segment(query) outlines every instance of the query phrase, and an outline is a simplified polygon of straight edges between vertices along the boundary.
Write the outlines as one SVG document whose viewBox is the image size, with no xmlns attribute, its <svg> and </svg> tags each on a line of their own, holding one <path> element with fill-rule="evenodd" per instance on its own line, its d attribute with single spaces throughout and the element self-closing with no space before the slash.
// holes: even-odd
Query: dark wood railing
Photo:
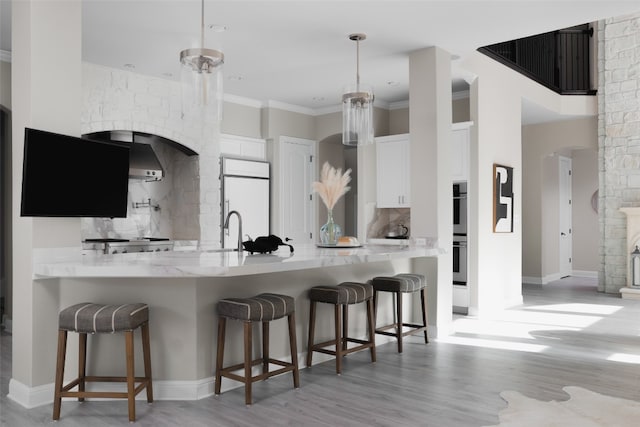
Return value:
<svg viewBox="0 0 640 427">
<path fill-rule="evenodd" d="M 591 88 L 591 46 L 593 30 L 588 23 L 579 26 L 483 47 L 477 50 L 485 54 L 553 90 L 564 95 L 576 94 L 581 95 L 594 95 L 597 91 Z"/>
</svg>

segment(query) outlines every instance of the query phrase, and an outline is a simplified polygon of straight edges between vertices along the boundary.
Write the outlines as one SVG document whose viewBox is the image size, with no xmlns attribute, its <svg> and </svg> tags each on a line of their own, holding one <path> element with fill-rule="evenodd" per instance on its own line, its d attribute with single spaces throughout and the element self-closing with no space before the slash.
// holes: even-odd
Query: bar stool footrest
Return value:
<svg viewBox="0 0 640 427">
<path fill-rule="evenodd" d="M 233 372 L 244 368 L 244 363 L 241 363 L 224 368 L 220 370 L 220 376 L 235 380 L 244 383 L 248 381 L 255 382 L 263 380 L 276 375 L 293 371 L 296 366 L 292 363 L 270 358 L 267 363 L 282 366 L 283 368 L 273 370 L 253 376 L 247 379 L 243 376 L 233 373 Z M 251 361 L 251 366 L 263 365 L 263 359 L 261 358 Z"/>
<path fill-rule="evenodd" d="M 110 383 L 114 382 L 127 383 L 127 377 L 97 376 L 87 376 L 83 378 L 78 377 L 71 381 L 63 387 L 59 397 L 88 398 L 128 398 L 129 396 L 127 392 L 91 391 L 68 391 L 71 389 L 79 385 L 84 380 L 85 383 L 94 382 Z M 141 377 L 135 377 L 134 382 L 139 383 L 134 390 L 134 397 L 148 386 L 150 382 L 149 378 Z"/>
<path fill-rule="evenodd" d="M 374 344 L 369 341 L 353 338 L 344 338 L 343 340 L 348 342 L 360 344 L 360 345 L 350 348 L 341 351 L 342 354 L 345 355 L 358 351 L 365 349 L 374 347 Z M 336 356 L 336 351 L 324 348 L 324 347 L 333 346 L 335 347 L 336 343 L 336 340 L 331 340 L 320 343 L 314 344 L 309 350 L 331 355 Z"/>
<path fill-rule="evenodd" d="M 400 333 L 403 337 L 427 330 L 427 327 L 421 325 L 405 323 L 402 323 L 401 327 L 408 327 L 413 329 Z M 383 335 L 392 336 L 397 336 L 397 333 L 393 332 L 387 332 L 388 329 L 396 329 L 398 324 L 392 324 L 382 327 L 378 327 L 375 331 L 375 333 Z"/>
</svg>

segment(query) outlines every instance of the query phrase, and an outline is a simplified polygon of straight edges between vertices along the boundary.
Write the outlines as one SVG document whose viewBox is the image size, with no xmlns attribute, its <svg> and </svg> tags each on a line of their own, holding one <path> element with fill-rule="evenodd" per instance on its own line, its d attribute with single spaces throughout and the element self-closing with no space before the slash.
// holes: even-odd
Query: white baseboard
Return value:
<svg viewBox="0 0 640 427">
<path fill-rule="evenodd" d="M 153 388 L 154 400 L 197 400 L 214 395 L 215 377 L 209 377 L 204 379 L 191 381 L 153 380 Z M 12 378 L 9 383 L 9 389 L 8 398 L 28 409 L 50 404 L 53 402 L 54 390 L 54 383 L 33 387 L 29 387 Z M 98 384 L 87 384 L 87 391 L 98 389 L 105 391 L 123 391 L 123 384 L 113 383 L 102 383 Z M 242 383 L 231 380 L 224 380 L 221 386 L 221 392 L 241 387 Z M 315 353 L 313 366 L 335 358 L 333 356 Z M 304 369 L 306 358 L 306 353 L 298 353 L 298 364 L 300 369 Z M 377 337 L 376 342 L 377 346 L 393 340 L 393 337 Z M 143 391 L 136 396 L 136 400 L 146 400 L 146 393 Z M 435 329 L 430 326 L 429 333 L 436 333 Z"/>
<path fill-rule="evenodd" d="M 542 285 L 547 284 L 553 281 L 560 280 L 563 276 L 558 272 L 559 273 L 554 273 L 543 277 L 543 279 Z"/>
<path fill-rule="evenodd" d="M 522 283 L 531 284 L 543 285 L 553 281 L 560 280 L 563 276 L 559 273 L 555 273 L 542 277 L 522 276 Z M 576 277 L 594 278 L 598 278 L 598 271 L 576 270 L 572 270 L 571 276 Z"/>
<path fill-rule="evenodd" d="M 575 270 L 573 270 L 571 275 L 577 277 L 593 278 L 597 279 L 598 277 L 598 271 Z"/>
<path fill-rule="evenodd" d="M 29 387 L 19 382 L 12 378 L 9 383 L 9 392 L 7 397 L 28 409 L 48 404 L 53 402 L 54 387 L 54 383 L 33 387 Z"/>
<path fill-rule="evenodd" d="M 210 377 L 205 379 L 193 381 L 153 381 L 153 391 L 155 400 L 198 400 L 213 395 L 214 391 L 214 377 Z M 8 397 L 17 403 L 28 409 L 53 403 L 54 389 L 54 383 L 33 387 L 29 387 L 11 378 L 9 386 L 9 392 Z M 98 385 L 94 384 L 87 384 L 87 390 L 124 391 L 123 384 L 113 383 L 102 383 Z M 136 400 L 146 400 L 146 394 L 144 391 L 136 396 Z M 230 386 L 228 389 L 235 388 Z"/>
<path fill-rule="evenodd" d="M 505 302 L 505 309 L 506 309 L 522 305 L 524 302 L 523 295 L 518 295 L 520 296 L 516 296 Z"/>
</svg>

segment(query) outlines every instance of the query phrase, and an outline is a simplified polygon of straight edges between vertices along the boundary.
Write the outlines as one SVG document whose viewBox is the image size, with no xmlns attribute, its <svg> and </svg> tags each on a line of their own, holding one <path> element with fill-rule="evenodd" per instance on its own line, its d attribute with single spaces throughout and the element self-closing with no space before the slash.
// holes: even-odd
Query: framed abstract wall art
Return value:
<svg viewBox="0 0 640 427">
<path fill-rule="evenodd" d="M 509 233 L 513 232 L 513 217 L 514 205 L 513 182 L 513 168 L 497 164 L 493 164 L 493 193 L 494 197 L 493 218 L 493 232 L 498 233 Z"/>
</svg>

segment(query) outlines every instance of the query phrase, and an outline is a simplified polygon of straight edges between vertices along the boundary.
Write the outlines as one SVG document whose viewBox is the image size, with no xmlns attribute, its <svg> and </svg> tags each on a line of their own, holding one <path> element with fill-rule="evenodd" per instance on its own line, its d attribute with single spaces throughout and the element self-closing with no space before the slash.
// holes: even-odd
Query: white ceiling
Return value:
<svg viewBox="0 0 640 427">
<path fill-rule="evenodd" d="M 311 0 L 283 1 L 205 0 L 205 24 L 225 25 L 227 29 L 223 34 L 206 29 L 205 47 L 222 50 L 225 55 L 225 93 L 262 101 L 275 101 L 313 109 L 331 108 L 339 104 L 343 86 L 355 82 L 355 43 L 347 39 L 351 32 L 367 33 L 367 40 L 361 43 L 361 81 L 374 86 L 376 98 L 386 104 L 408 100 L 408 54 L 415 50 L 432 46 L 439 46 L 462 60 L 478 47 L 640 10 L 639 1 L 579 1 L 575 0 L 531 1 L 512 0 L 492 1 L 468 0 L 424 1 L 325 1 Z M 127 64 L 135 65 L 135 72 L 179 80 L 179 51 L 199 45 L 200 1 L 194 0 L 83 0 L 83 57 L 85 61 L 121 69 Z M 10 34 L 8 30 L 9 0 L 0 0 L 0 49 L 10 51 Z M 454 67 L 454 83 L 459 84 L 463 75 Z"/>
</svg>

